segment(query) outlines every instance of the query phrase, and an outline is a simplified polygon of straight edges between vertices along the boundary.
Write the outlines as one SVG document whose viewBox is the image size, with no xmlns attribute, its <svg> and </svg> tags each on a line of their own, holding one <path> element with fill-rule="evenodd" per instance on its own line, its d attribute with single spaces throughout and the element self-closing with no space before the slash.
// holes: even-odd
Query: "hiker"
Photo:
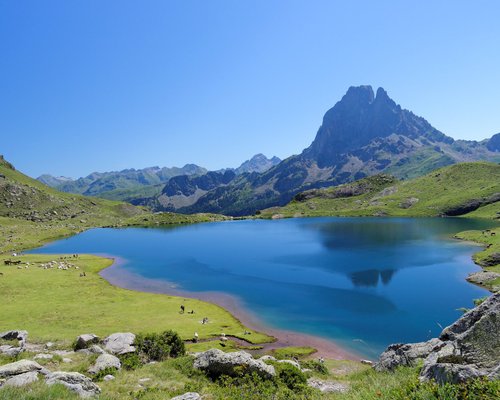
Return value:
<svg viewBox="0 0 500 400">
<path fill-rule="evenodd" d="M 180 313 L 183 314 L 185 310 L 185 306 L 183 305 L 181 305 L 180 308 L 181 312 L 180 310 Z"/>
</svg>

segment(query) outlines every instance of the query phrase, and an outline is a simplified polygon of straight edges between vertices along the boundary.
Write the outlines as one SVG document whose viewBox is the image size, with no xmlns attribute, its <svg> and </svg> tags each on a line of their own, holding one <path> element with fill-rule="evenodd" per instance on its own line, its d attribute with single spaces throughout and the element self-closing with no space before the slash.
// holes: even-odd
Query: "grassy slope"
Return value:
<svg viewBox="0 0 500 400">
<path fill-rule="evenodd" d="M 406 181 L 392 182 L 388 179 L 383 179 L 379 176 L 370 177 L 354 183 L 315 191 L 310 198 L 303 201 L 294 200 L 284 207 L 270 208 L 261 212 L 261 217 L 268 218 L 276 214 L 280 214 L 285 217 L 302 216 L 369 216 L 378 215 L 422 217 L 427 216 L 438 216 L 450 209 L 464 204 L 471 200 L 487 197 L 500 192 L 500 164 L 482 163 L 464 163 L 442 168 L 422 177 Z M 370 188 L 366 193 L 351 197 L 333 198 L 337 192 L 350 186 L 354 186 L 364 184 Z M 480 209 L 471 215 L 478 217 L 493 218 L 500 212 L 500 203 L 493 204 Z"/>
<path fill-rule="evenodd" d="M 159 332 L 169 329 L 176 330 L 183 338 L 190 339 L 197 330 L 201 338 L 219 337 L 221 332 L 257 342 L 270 341 L 271 337 L 255 332 L 251 335 L 244 336 L 245 329 L 241 323 L 219 306 L 193 299 L 187 299 L 171 296 L 138 292 L 122 289 L 111 285 L 98 275 L 99 271 L 111 264 L 111 260 L 88 255 L 84 255 L 68 261 L 77 265 L 79 269 L 71 268 L 67 270 L 42 268 L 39 264 L 54 260 L 59 262 L 59 255 L 22 255 L 14 259 L 30 263 L 29 268 L 4 265 L 5 256 L 0 258 L 0 270 L 3 274 L 0 278 L 0 288 L 2 307 L 0 331 L 12 329 L 26 329 L 30 334 L 30 339 L 36 341 L 63 341 L 70 342 L 82 333 L 92 332 L 102 337 L 111 333 L 120 331 L 145 332 Z M 195 314 L 179 314 L 180 304 L 185 304 L 186 310 L 194 310 Z M 202 326 L 200 322 L 203 317 L 209 317 L 209 323 Z M 86 272 L 86 277 L 79 277 L 82 271 Z"/>
<path fill-rule="evenodd" d="M 11 168 L 10 164 L 0 157 L 0 235 L 4 240 L 0 241 L 0 254 L 39 246 L 49 241 L 80 232 L 93 227 L 110 226 L 139 226 L 192 223 L 226 219 L 226 217 L 210 214 L 186 215 L 172 213 L 152 214 L 140 207 L 135 207 L 125 203 L 67 193 L 60 192 Z"/>
</svg>

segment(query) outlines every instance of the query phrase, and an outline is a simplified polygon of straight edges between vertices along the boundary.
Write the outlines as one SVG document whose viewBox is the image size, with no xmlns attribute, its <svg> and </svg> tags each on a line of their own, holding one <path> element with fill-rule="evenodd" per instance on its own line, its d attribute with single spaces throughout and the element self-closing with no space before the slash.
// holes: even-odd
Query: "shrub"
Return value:
<svg viewBox="0 0 500 400">
<path fill-rule="evenodd" d="M 134 370 L 143 365 L 140 358 L 138 354 L 134 353 L 128 353 L 123 355 L 119 356 L 122 366 L 125 370 Z"/>
<path fill-rule="evenodd" d="M 307 379 L 304 373 L 297 368 L 290 364 L 286 363 L 276 363 L 275 367 L 278 379 L 286 386 L 290 389 L 295 391 L 299 391 L 303 389 L 306 385 Z"/>
<path fill-rule="evenodd" d="M 323 375 L 328 375 L 329 371 L 325 364 L 315 360 L 304 360 L 306 361 L 301 361 L 301 364 L 303 368 L 309 369 L 315 372 L 319 373 Z"/>
<path fill-rule="evenodd" d="M 176 332 L 170 330 L 159 334 L 155 333 L 149 334 L 141 334 L 136 336 L 135 342 L 139 355 L 147 361 L 162 361 L 170 357 L 177 357 L 185 354 L 185 347 L 184 343 L 180 337 Z"/>
</svg>

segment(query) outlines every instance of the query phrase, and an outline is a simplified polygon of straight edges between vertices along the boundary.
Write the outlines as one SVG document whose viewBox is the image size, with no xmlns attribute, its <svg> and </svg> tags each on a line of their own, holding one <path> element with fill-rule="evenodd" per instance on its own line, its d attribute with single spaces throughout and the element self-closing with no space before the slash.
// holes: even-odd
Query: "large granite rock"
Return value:
<svg viewBox="0 0 500 400">
<path fill-rule="evenodd" d="M 21 387 L 35 382 L 38 381 L 38 372 L 36 371 L 30 371 L 32 372 L 27 372 L 22 374 L 16 375 L 10 378 L 6 381 L 4 385 L 7 386 Z"/>
<path fill-rule="evenodd" d="M 75 350 L 79 350 L 88 348 L 90 346 L 99 342 L 99 338 L 97 335 L 93 334 L 84 334 L 79 336 L 78 335 L 75 346 Z"/>
<path fill-rule="evenodd" d="M 6 378 L 30 372 L 39 372 L 45 374 L 49 372 L 35 361 L 25 360 L 21 360 L 13 363 L 7 364 L 0 367 L 0 378 Z"/>
<path fill-rule="evenodd" d="M 222 375 L 235 376 L 240 374 L 242 370 L 246 373 L 250 373 L 254 372 L 264 378 L 271 378 L 276 374 L 273 366 L 265 364 L 264 361 L 256 360 L 248 353 L 243 351 L 226 353 L 218 349 L 212 349 L 196 355 L 194 363 L 194 368 L 200 369 L 204 371 L 210 376 L 215 377 Z"/>
<path fill-rule="evenodd" d="M 391 344 L 381 355 L 378 362 L 373 367 L 378 371 L 392 371 L 398 366 L 412 366 L 416 360 L 425 358 L 432 352 L 439 349 L 445 345 L 440 339 L 432 339 L 427 342 L 414 343 L 410 344 Z"/>
<path fill-rule="evenodd" d="M 99 372 L 108 368 L 113 368 L 117 369 L 117 370 L 121 368 L 121 363 L 119 359 L 115 356 L 110 354 L 101 354 L 96 360 L 95 364 L 88 369 L 89 373 L 95 374 Z"/>
<path fill-rule="evenodd" d="M 115 333 L 111 335 L 104 339 L 105 350 L 114 354 L 122 355 L 123 354 L 135 352 L 135 348 L 133 344 L 135 340 L 135 335 L 132 333 Z"/>
<path fill-rule="evenodd" d="M 91 379 L 82 374 L 75 372 L 67 372 L 57 371 L 48 375 L 45 382 L 49 385 L 57 384 L 61 384 L 63 385 L 72 391 L 77 393 L 81 397 L 86 398 L 98 395 L 101 391 L 97 385 L 93 383 Z"/>
<path fill-rule="evenodd" d="M 424 358 L 424 364 L 420 376 L 421 381 L 434 380 L 439 383 L 449 382 L 454 383 L 464 382 L 472 378 L 485 377 L 496 380 L 500 375 L 500 313 L 500 292 L 491 296 L 479 306 L 466 313 L 454 323 L 443 330 L 438 339 L 432 339 L 427 342 L 412 344 L 398 344 L 389 346 L 385 352 L 381 354 L 379 361 L 374 367 L 378 371 L 392 370 L 399 365 L 412 365 L 416 359 Z"/>
</svg>

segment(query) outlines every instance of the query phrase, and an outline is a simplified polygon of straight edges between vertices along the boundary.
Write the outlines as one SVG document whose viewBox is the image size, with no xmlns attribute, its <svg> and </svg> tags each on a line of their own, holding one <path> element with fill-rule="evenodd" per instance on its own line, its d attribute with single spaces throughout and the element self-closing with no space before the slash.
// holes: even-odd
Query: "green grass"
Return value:
<svg viewBox="0 0 500 400">
<path fill-rule="evenodd" d="M 313 354 L 317 351 L 315 348 L 309 347 L 304 347 L 291 346 L 287 347 L 279 348 L 271 350 L 271 354 L 278 359 L 291 359 L 294 357 L 300 359 L 309 356 Z"/>
<path fill-rule="evenodd" d="M 81 255 L 77 261 L 69 260 L 80 268 L 65 270 L 39 268 L 40 263 L 45 263 L 51 260 L 58 260 L 59 256 L 47 255 L 27 255 L 15 258 L 30 263 L 29 268 L 18 269 L 17 266 L 6 266 L 3 262 L 7 257 L 0 257 L 0 291 L 2 299 L 2 329 L 28 329 L 30 340 L 41 341 L 62 341 L 70 344 L 81 333 L 94 333 L 102 337 L 114 332 L 129 331 L 136 333 L 147 332 L 160 332 L 170 329 L 177 331 L 184 339 L 191 339 L 195 331 L 199 333 L 200 338 L 210 338 L 224 333 L 248 339 L 248 335 L 244 335 L 246 328 L 228 312 L 218 306 L 198 300 L 158 294 L 145 293 L 114 287 L 98 275 L 99 271 L 111 264 L 111 260 L 89 255 Z M 269 336 L 252 330 L 251 341 L 255 343 L 266 342 L 272 340 Z M 180 304 L 185 304 L 186 309 L 195 310 L 195 314 L 179 314 Z M 203 317 L 209 317 L 209 323 L 204 325 L 200 322 Z M 82 271 L 86 272 L 87 277 L 79 277 Z"/>
<path fill-rule="evenodd" d="M 270 218 L 274 215 L 280 215 L 284 217 L 313 216 L 398 216 L 425 217 L 440 216 L 459 206 L 466 204 L 472 200 L 483 199 L 500 192 L 500 165 L 486 162 L 457 164 L 434 171 L 422 177 L 406 181 L 392 181 L 386 176 L 382 175 L 366 178 L 356 182 L 335 187 L 307 192 L 292 201 L 284 207 L 278 207 L 262 210 L 260 216 L 264 218 Z M 482 207 L 470 215 L 475 217 L 494 218 L 500 216 L 500 202 Z M 361 186 L 366 190 L 361 194 L 345 197 L 341 193 Z"/>
</svg>

